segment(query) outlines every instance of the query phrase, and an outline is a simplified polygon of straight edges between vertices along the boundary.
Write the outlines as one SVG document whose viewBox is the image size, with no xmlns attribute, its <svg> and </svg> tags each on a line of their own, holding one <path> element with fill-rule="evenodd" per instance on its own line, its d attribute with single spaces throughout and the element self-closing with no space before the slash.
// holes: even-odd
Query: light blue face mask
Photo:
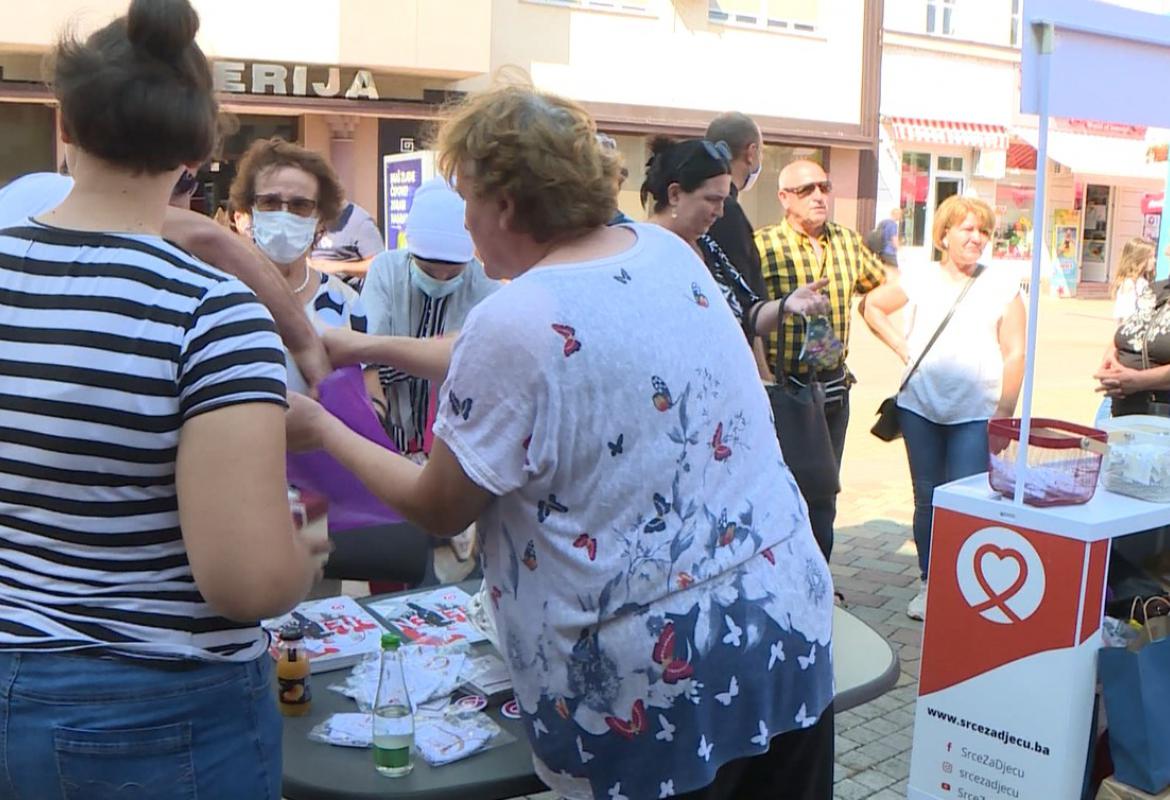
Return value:
<svg viewBox="0 0 1170 800">
<path fill-rule="evenodd" d="M 433 299 L 438 299 L 448 296 L 459 288 L 464 278 L 465 270 L 445 281 L 438 280 L 423 271 L 412 258 L 410 264 L 410 277 L 412 285 L 419 291 Z"/>
</svg>

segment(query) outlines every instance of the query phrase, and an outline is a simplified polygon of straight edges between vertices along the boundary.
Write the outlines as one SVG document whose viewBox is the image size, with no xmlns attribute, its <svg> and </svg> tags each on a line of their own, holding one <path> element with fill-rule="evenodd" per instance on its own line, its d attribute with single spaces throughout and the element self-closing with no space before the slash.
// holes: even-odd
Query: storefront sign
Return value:
<svg viewBox="0 0 1170 800">
<path fill-rule="evenodd" d="M 328 98 L 340 96 L 353 100 L 361 99 L 378 100 L 379 95 L 372 71 L 366 69 L 346 70 L 344 77 L 340 67 L 314 67 L 312 76 L 307 65 L 295 65 L 290 68 L 281 64 L 217 61 L 212 63 L 215 91 L 239 94 L 309 96 Z"/>
<path fill-rule="evenodd" d="M 388 249 L 396 249 L 406 246 L 405 224 L 416 190 L 435 174 L 433 154 L 430 150 L 383 156 L 384 187 L 383 193 L 386 245 Z"/>
</svg>

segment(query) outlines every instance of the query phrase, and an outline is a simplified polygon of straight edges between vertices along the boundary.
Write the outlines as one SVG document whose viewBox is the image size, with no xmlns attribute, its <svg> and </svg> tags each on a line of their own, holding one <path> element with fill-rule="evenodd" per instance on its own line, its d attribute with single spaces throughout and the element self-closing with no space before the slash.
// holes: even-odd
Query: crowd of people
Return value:
<svg viewBox="0 0 1170 800">
<path fill-rule="evenodd" d="M 406 224 L 406 248 L 383 251 L 370 215 L 351 203 L 324 157 L 280 138 L 252 143 L 231 186 L 231 229 L 185 209 L 194 174 L 216 146 L 217 107 L 190 0 L 132 0 L 127 14 L 85 39 L 63 38 L 52 60 L 69 175 L 28 175 L 0 191 L 0 436 L 5 452 L 0 469 L 0 673 L 6 676 L 0 785 L 19 796 L 64 797 L 75 787 L 138 783 L 146 796 L 280 797 L 280 728 L 262 619 L 286 612 L 311 591 L 328 547 L 298 537 L 289 515 L 284 461 L 287 450 L 325 449 L 391 507 L 467 561 L 477 549 L 489 603 L 541 779 L 566 800 L 614 797 L 829 799 L 833 787 L 832 558 L 837 491 L 803 494 L 791 468 L 814 454 L 782 452 L 768 387 L 819 388 L 829 467 L 839 479 L 854 379 L 846 364 L 854 310 L 906 366 L 896 402 L 913 482 L 915 536 L 923 584 L 906 613 L 924 618 L 934 488 L 987 468 L 987 420 L 1014 415 L 1024 367 L 1025 314 L 1017 278 L 981 264 L 996 218 L 980 199 L 955 195 L 937 208 L 932 235 L 940 260 L 913 265 L 898 256 L 898 212 L 880 225 L 872 242 L 830 218 L 833 184 L 822 163 L 803 159 L 782 166 L 777 187 L 784 218 L 756 229 L 739 203 L 763 170 L 764 135 L 744 113 L 719 114 L 701 138 L 653 140 L 640 193 L 644 223 L 617 211 L 617 190 L 628 175 L 619 152 L 575 101 L 508 83 L 469 97 L 445 119 L 435 146 L 441 174 L 417 190 Z M 1096 376 L 1115 414 L 1170 412 L 1170 293 L 1150 283 L 1151 244 L 1134 243 L 1118 273 L 1119 330 Z M 396 453 L 355 434 L 312 398 L 332 369 L 357 364 Z M 354 265 L 358 288 L 319 267 L 333 259 Z"/>
</svg>

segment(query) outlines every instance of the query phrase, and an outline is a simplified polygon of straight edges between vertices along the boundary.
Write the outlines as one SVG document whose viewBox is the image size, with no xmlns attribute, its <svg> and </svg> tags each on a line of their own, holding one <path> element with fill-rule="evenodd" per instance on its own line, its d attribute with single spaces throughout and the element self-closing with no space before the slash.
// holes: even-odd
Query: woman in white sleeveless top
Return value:
<svg viewBox="0 0 1170 800">
<path fill-rule="evenodd" d="M 983 200 L 952 196 L 937 208 L 932 234 L 934 243 L 942 252 L 941 262 L 904 268 L 901 282 L 883 285 L 866 296 L 862 309 L 867 325 L 912 369 L 953 306 L 954 314 L 896 398 L 912 476 L 915 508 L 913 526 L 922 580 L 922 588 L 906 610 L 913 619 L 924 619 L 931 530 L 933 490 L 939 485 L 987 470 L 987 420 L 1013 416 L 1023 376 L 1026 321 L 1017 275 L 1008 270 L 984 267 L 978 263 L 994 228 L 995 214 Z M 888 316 L 906 306 L 905 333 L 896 329 Z M 970 290 L 954 305 L 970 280 Z"/>
</svg>

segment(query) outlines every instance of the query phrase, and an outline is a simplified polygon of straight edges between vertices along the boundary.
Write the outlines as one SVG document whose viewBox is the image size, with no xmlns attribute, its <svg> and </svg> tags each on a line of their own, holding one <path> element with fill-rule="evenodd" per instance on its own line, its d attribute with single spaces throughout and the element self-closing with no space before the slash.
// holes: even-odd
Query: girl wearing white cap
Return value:
<svg viewBox="0 0 1170 800">
<path fill-rule="evenodd" d="M 470 309 L 499 288 L 499 282 L 487 278 L 479 261 L 475 259 L 472 241 L 464 225 L 464 202 L 441 177 L 426 181 L 415 193 L 405 227 L 407 248 L 383 252 L 373 260 L 360 297 L 367 312 L 370 334 L 420 338 L 438 337 L 458 331 Z M 385 427 L 401 453 L 423 454 L 433 406 L 431 381 L 385 365 L 366 374 L 377 406 L 380 395 L 384 395 Z"/>
</svg>

